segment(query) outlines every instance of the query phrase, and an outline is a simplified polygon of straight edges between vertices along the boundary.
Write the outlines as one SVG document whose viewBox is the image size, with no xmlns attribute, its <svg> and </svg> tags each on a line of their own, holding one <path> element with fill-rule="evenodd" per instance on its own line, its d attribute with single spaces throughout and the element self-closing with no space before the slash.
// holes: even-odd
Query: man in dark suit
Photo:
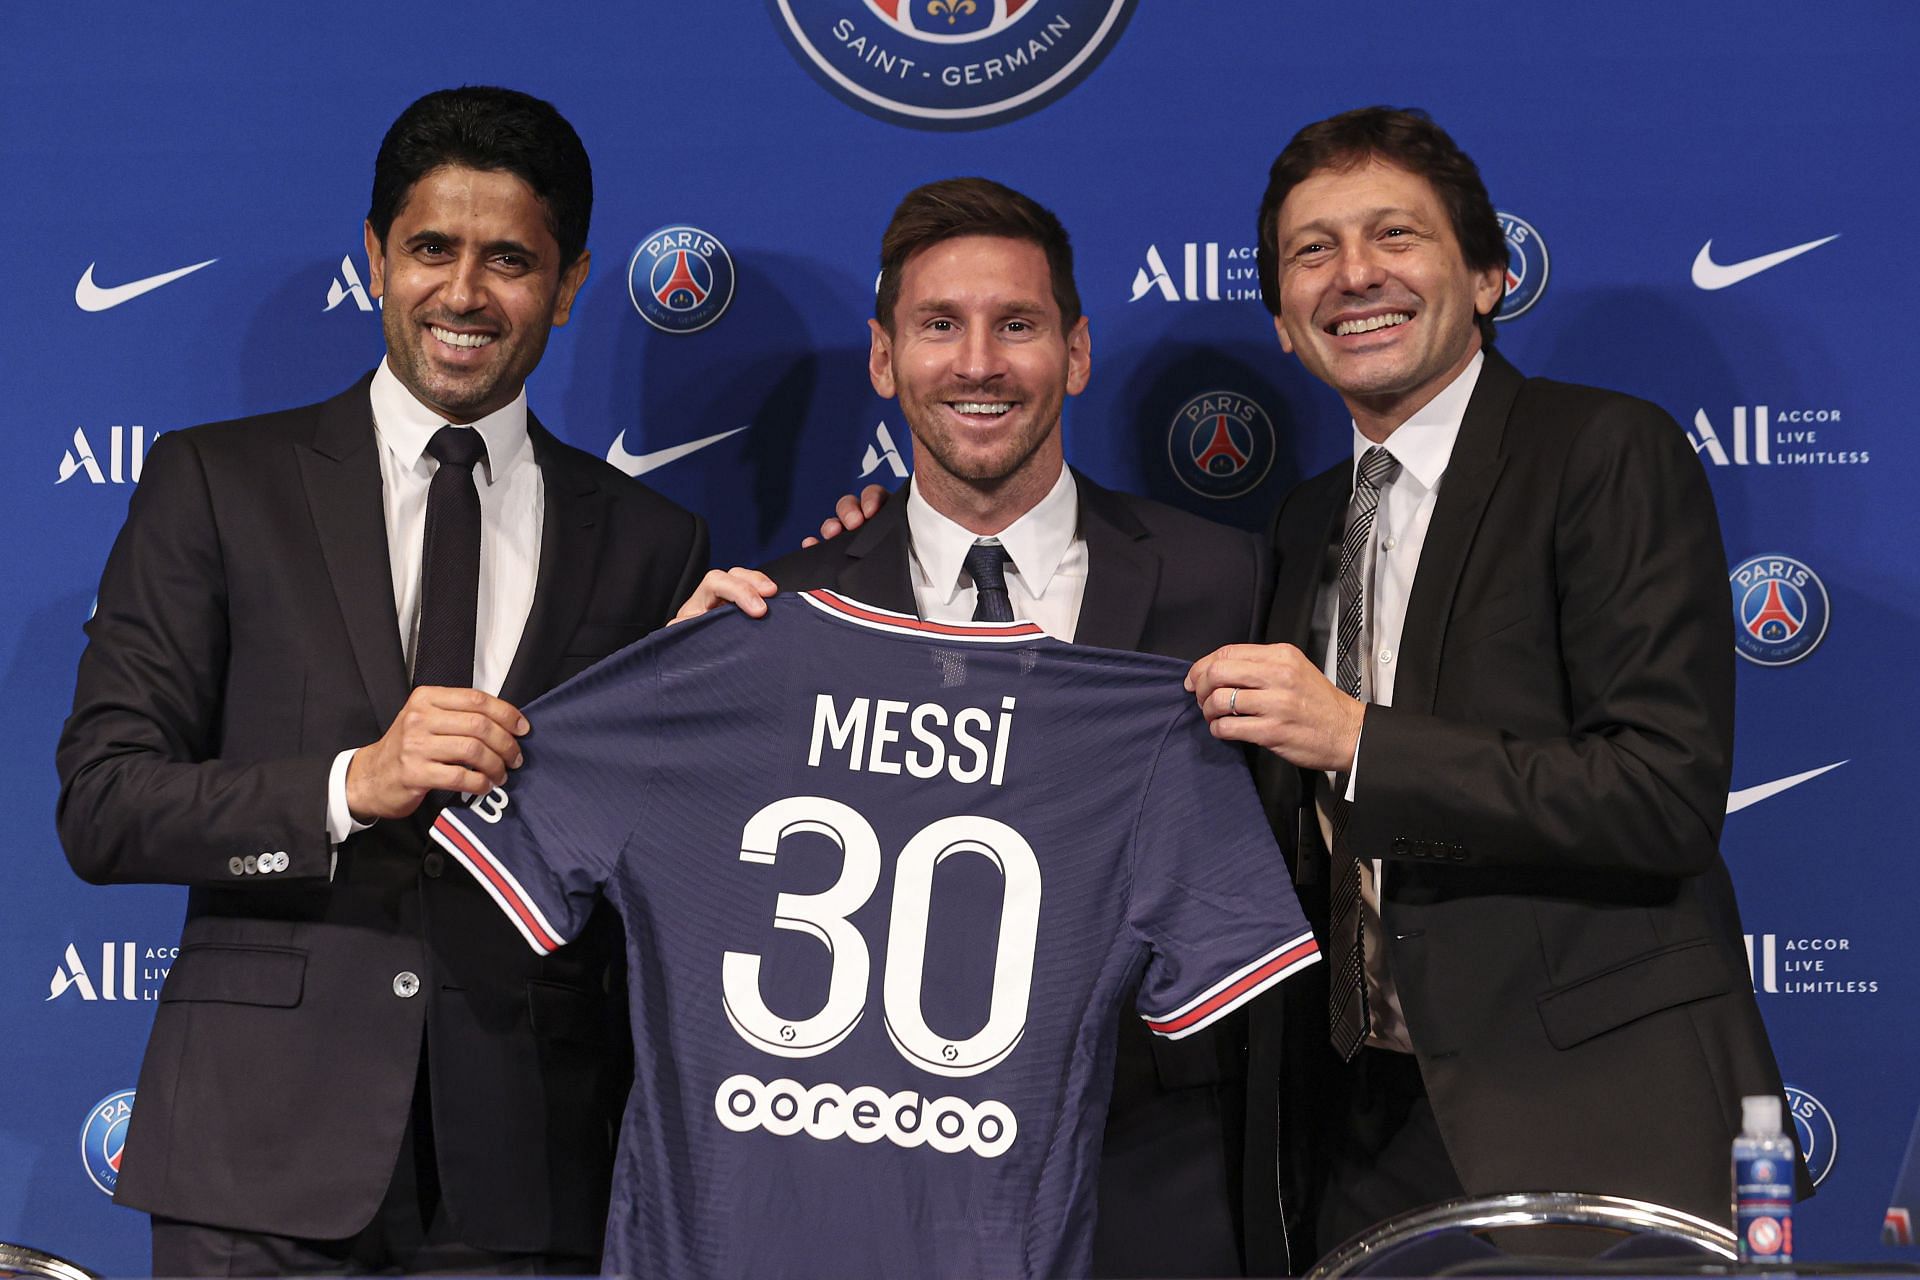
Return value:
<svg viewBox="0 0 1920 1280">
<path fill-rule="evenodd" d="M 1091 373 L 1090 336 L 1075 285 L 1069 240 L 1055 216 L 1027 197 L 983 178 L 934 182 L 907 194 L 884 233 L 876 318 L 870 322 L 870 376 L 878 394 L 898 399 L 913 437 L 915 469 L 908 491 L 851 532 L 780 559 L 761 572 L 710 573 L 683 617 L 727 599 L 757 616 L 774 590 L 830 587 L 871 604 L 936 620 L 1027 617 L 1061 640 L 1191 659 L 1220 644 L 1257 636 L 1265 619 L 1269 574 L 1254 538 L 1149 501 L 1108 491 L 1064 464 L 1059 415 L 1065 397 L 1082 391 Z M 1241 1273 L 1245 1023 L 1239 1018 L 1181 1042 L 1160 1041 L 1130 1017 L 1120 1027 L 1116 1084 L 1105 1139 L 1094 1264 L 1099 1275 L 1214 1276 Z"/>
<path fill-rule="evenodd" d="M 1640 1197 L 1724 1221 L 1729 1200 L 1728 1153 L 1744 1094 L 1780 1093 L 1779 1074 L 1749 986 L 1733 889 L 1717 848 L 1731 768 L 1733 684 L 1726 563 L 1706 478 L 1678 426 L 1658 407 L 1611 392 L 1524 377 L 1489 347 L 1507 259 L 1501 231 L 1474 164 L 1424 115 L 1372 107 L 1308 126 L 1276 160 L 1259 217 L 1262 287 L 1282 345 L 1341 395 L 1353 418 L 1353 455 L 1286 498 L 1273 525 L 1279 572 L 1267 646 L 1226 648 L 1197 663 L 1190 679 L 1219 737 L 1266 748 L 1257 772 L 1328 952 L 1325 977 L 1287 989 L 1283 1063 L 1255 1055 L 1281 1082 L 1282 1181 L 1298 1267 L 1379 1218 L 1462 1193 L 1563 1189 Z"/>
<path fill-rule="evenodd" d="M 168 434 L 156 443 L 105 572 L 60 751 L 60 833 L 75 871 L 91 881 L 189 885 L 181 948 L 161 994 L 116 1199 L 153 1214 L 155 1274 L 595 1272 L 607 1202 L 615 1124 L 627 1085 L 618 921 L 599 920 L 582 945 L 536 959 L 470 878 L 449 870 L 421 833 L 447 795 L 490 790 L 520 761 L 521 703 L 656 626 L 693 585 L 708 553 L 703 523 L 601 462 L 556 440 L 527 412 L 524 383 L 585 280 L 592 175 L 578 136 L 549 104 L 508 90 L 472 88 L 432 94 L 406 109 L 380 147 L 366 231 L 372 286 L 384 299 L 385 362 L 345 393 L 318 405 Z"/>
</svg>

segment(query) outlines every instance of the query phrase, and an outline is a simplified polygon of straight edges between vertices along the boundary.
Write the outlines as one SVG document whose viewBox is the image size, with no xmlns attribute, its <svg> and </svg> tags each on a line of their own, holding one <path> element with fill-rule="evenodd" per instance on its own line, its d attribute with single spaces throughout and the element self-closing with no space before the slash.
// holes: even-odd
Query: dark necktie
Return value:
<svg viewBox="0 0 1920 1280">
<path fill-rule="evenodd" d="M 1343 1060 L 1352 1060 L 1369 1032 L 1360 864 L 1345 838 L 1351 808 L 1340 783 L 1329 797 L 1330 824 L 1333 835 L 1330 863 L 1330 959 L 1329 1014 L 1331 1043 Z M 1369 606 L 1365 589 L 1372 552 L 1374 518 L 1382 489 L 1400 465 L 1386 449 L 1376 445 L 1363 453 L 1358 467 L 1339 559 L 1336 676 L 1342 691 L 1357 700 L 1362 697 L 1361 664 L 1370 644 Z"/>
<path fill-rule="evenodd" d="M 972 620 L 1003 623 L 1015 621 L 1005 578 L 1005 566 L 1010 558 L 1004 547 L 997 542 L 975 542 L 964 557 L 964 566 L 976 588 L 976 603 Z"/>
<path fill-rule="evenodd" d="M 426 449 L 440 464 L 429 486 L 422 553 L 421 603 L 413 666 L 413 684 L 467 688 L 473 684 L 481 531 L 480 503 L 472 470 L 487 455 L 484 439 L 473 428 L 448 425 L 435 432 Z"/>
</svg>

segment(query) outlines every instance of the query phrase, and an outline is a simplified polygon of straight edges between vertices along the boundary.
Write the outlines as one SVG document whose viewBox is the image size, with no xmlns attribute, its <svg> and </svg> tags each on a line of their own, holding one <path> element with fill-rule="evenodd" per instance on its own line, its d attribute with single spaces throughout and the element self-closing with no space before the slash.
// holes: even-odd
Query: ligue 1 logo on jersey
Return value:
<svg viewBox="0 0 1920 1280">
<path fill-rule="evenodd" d="M 656 329 L 673 334 L 688 334 L 707 328 L 720 318 L 733 298 L 736 276 L 734 265 L 724 245 L 709 233 L 692 226 L 677 224 L 660 228 L 643 239 L 629 263 L 628 276 L 629 297 L 643 318 Z"/>
<path fill-rule="evenodd" d="M 1786 666 L 1808 657 L 1824 638 L 1830 618 L 1830 602 L 1823 582 L 1806 564 L 1786 555 L 1766 554 L 1753 556 L 1735 566 L 1730 576 L 1734 604 L 1736 650 L 1743 658 L 1762 666 Z"/>
<path fill-rule="evenodd" d="M 1837 1127 L 1831 1113 L 1818 1098 L 1792 1085 L 1785 1085 L 1784 1090 L 1788 1107 L 1793 1119 L 1801 1151 L 1814 1184 L 1819 1185 L 1831 1172 L 1836 1159 L 1838 1146 Z"/>
<path fill-rule="evenodd" d="M 1515 215 L 1502 212 L 1497 215 L 1507 242 L 1508 258 L 1504 297 L 1494 316 L 1495 321 L 1509 321 L 1531 309 L 1543 294 L 1548 278 L 1550 265 L 1545 243 L 1531 224 Z"/>
<path fill-rule="evenodd" d="M 1250 398 L 1226 391 L 1213 391 L 1193 397 L 1176 412 L 1168 433 L 1168 457 L 1174 473 L 1187 488 L 1204 497 L 1223 500 L 1244 496 L 1263 481 L 1277 453 L 1276 433 L 1267 412 Z"/>
<path fill-rule="evenodd" d="M 1136 0 L 768 0 L 769 7 L 802 64 L 828 89 L 856 108 L 894 123 L 933 128 L 971 128 L 993 124 L 1041 108 L 1084 79 L 1118 37 Z"/>
<path fill-rule="evenodd" d="M 90 1179 L 101 1192 L 111 1196 L 117 1182 L 127 1130 L 133 1108 L 135 1091 L 128 1089 L 110 1094 L 92 1107 L 83 1126 L 80 1140 L 82 1161 Z"/>
</svg>

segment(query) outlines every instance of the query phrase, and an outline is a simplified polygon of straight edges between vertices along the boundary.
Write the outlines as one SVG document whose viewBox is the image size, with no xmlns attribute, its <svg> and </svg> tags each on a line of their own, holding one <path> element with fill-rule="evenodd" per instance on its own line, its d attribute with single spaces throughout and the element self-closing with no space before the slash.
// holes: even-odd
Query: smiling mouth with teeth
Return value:
<svg viewBox="0 0 1920 1280">
<path fill-rule="evenodd" d="M 428 330 L 439 341 L 450 346 L 462 348 L 477 348 L 491 344 L 494 340 L 494 334 L 479 334 L 459 333 L 431 325 Z"/>
<path fill-rule="evenodd" d="M 958 413 L 976 415 L 1000 416 L 1010 411 L 1015 406 L 1008 402 L 949 402 L 950 407 Z"/>
<path fill-rule="evenodd" d="M 1340 321 L 1332 330 L 1335 336 L 1347 336 L 1367 333 L 1409 322 L 1412 317 L 1407 313 L 1389 313 L 1362 319 Z"/>
</svg>

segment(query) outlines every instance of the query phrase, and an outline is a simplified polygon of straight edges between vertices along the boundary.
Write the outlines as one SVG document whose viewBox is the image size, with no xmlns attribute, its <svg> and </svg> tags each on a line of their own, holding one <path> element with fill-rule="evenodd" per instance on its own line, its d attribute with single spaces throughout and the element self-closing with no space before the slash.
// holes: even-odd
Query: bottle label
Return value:
<svg viewBox="0 0 1920 1280">
<path fill-rule="evenodd" d="M 1790 1262 L 1792 1255 L 1792 1237 L 1793 1167 L 1791 1162 L 1767 1156 L 1758 1156 L 1734 1161 L 1736 1232 L 1739 1237 L 1741 1258 L 1746 1261 L 1773 1263 Z"/>
</svg>

